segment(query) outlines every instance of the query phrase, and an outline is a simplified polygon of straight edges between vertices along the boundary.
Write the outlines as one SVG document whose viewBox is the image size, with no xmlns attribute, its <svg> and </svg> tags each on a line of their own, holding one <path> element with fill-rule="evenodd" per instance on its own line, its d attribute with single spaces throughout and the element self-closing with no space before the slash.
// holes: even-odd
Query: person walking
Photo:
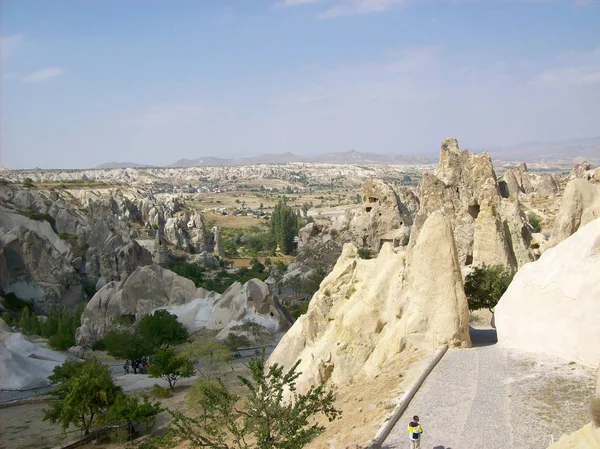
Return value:
<svg viewBox="0 0 600 449">
<path fill-rule="evenodd" d="M 411 421 L 408 426 L 409 436 L 411 443 L 411 449 L 420 449 L 421 435 L 422 437 L 423 430 L 419 422 L 419 418 L 416 414 Z"/>
<path fill-rule="evenodd" d="M 126 375 L 129 374 L 130 367 L 130 363 L 127 359 L 123 367 Z"/>
</svg>

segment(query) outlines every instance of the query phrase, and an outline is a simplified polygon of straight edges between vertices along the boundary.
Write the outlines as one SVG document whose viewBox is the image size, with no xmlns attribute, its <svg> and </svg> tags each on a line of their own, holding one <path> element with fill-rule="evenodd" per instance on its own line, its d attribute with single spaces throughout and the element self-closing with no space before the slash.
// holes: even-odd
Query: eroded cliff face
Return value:
<svg viewBox="0 0 600 449">
<path fill-rule="evenodd" d="M 469 346 L 468 311 L 451 223 L 446 215 L 439 211 L 432 214 L 423 226 L 421 234 L 413 249 L 407 252 L 395 253 L 390 243 L 385 242 L 376 259 L 365 260 L 360 258 L 354 244 L 346 244 L 342 254 L 333 270 L 323 281 L 318 292 L 313 296 L 307 313 L 299 318 L 283 338 L 269 359 L 269 363 L 279 363 L 289 368 L 300 358 L 298 389 L 304 390 L 320 382 L 329 380 L 338 385 L 348 384 L 354 380 L 376 376 L 382 367 L 404 351 L 425 346 L 448 344 L 455 346 Z"/>
<path fill-rule="evenodd" d="M 30 302 L 37 313 L 47 313 L 51 304 L 73 305 L 85 298 L 83 285 L 88 284 L 99 289 L 108 282 L 125 280 L 137 267 L 150 265 L 160 256 L 155 244 L 157 229 L 170 220 L 178 223 L 165 229 L 174 242 L 163 240 L 185 250 L 206 249 L 208 240 L 202 217 L 197 213 L 180 212 L 182 205 L 174 198 L 158 199 L 151 194 L 132 187 L 113 187 L 54 189 L 45 190 L 18 186 L 2 181 L 0 192 L 0 288 Z"/>
<path fill-rule="evenodd" d="M 415 246 L 425 221 L 435 211 L 443 211 L 450 219 L 454 232 L 460 264 L 465 266 L 486 264 L 491 265 L 503 265 L 514 271 L 535 258 L 533 253 L 529 248 L 531 237 L 531 230 L 516 198 L 503 198 L 490 157 L 487 153 L 475 154 L 466 150 L 460 151 L 457 139 L 445 139 L 441 147 L 439 164 L 434 174 L 424 172 L 419 196 L 420 206 L 412 227 L 409 246 Z"/>
<path fill-rule="evenodd" d="M 600 356 L 600 328 L 597 321 L 600 314 L 600 219 L 596 219 L 580 229 L 574 234 L 553 248 L 546 251 L 540 259 L 523 267 L 515 276 L 509 287 L 496 306 L 495 319 L 499 342 L 522 350 L 544 353 L 571 361 L 576 361 L 592 366 L 597 366 Z"/>
</svg>

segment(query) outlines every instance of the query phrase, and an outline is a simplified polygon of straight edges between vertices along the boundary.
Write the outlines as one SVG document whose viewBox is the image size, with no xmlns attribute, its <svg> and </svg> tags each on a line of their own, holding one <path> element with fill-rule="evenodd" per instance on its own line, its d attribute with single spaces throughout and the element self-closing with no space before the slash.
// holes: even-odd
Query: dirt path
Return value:
<svg viewBox="0 0 600 449">
<path fill-rule="evenodd" d="M 424 431 L 421 448 L 428 449 L 536 449 L 546 447 L 563 432 L 579 428 L 587 421 L 586 404 L 593 393 L 594 383 L 594 370 L 556 359 L 523 353 L 496 345 L 487 345 L 470 349 L 450 350 L 425 382 L 418 393 L 384 445 L 388 448 L 408 448 L 408 432 L 406 428 L 413 415 L 419 414 Z M 481 337 L 488 338 L 491 331 L 476 331 L 475 341 L 482 343 Z M 569 426 L 565 429 L 565 415 L 568 410 Z"/>
</svg>

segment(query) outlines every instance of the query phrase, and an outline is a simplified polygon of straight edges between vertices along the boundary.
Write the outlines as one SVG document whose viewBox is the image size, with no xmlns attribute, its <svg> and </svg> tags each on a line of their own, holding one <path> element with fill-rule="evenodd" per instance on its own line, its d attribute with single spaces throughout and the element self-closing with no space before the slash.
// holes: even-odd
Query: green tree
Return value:
<svg viewBox="0 0 600 449">
<path fill-rule="evenodd" d="M 501 265 L 488 266 L 484 264 L 478 267 L 474 267 L 472 271 L 466 276 L 465 283 L 465 292 L 470 310 L 476 310 L 486 308 L 492 311 L 510 284 L 514 275 Z"/>
<path fill-rule="evenodd" d="M 197 372 L 203 379 L 211 381 L 215 379 L 219 372 L 221 372 L 232 359 L 232 352 L 226 344 L 201 337 L 182 346 L 179 353 L 184 357 L 194 359 L 199 361 Z"/>
<path fill-rule="evenodd" d="M 176 345 L 185 342 L 188 338 L 188 333 L 184 326 L 177 320 L 177 316 L 163 309 L 159 309 L 151 314 L 145 316 L 139 320 L 137 327 L 137 334 L 151 343 L 155 347 L 160 347 L 166 345 Z"/>
<path fill-rule="evenodd" d="M 41 336 L 41 325 L 40 320 L 36 313 L 34 312 L 31 316 L 30 332 L 35 335 L 37 335 Z"/>
<path fill-rule="evenodd" d="M 538 233 L 542 232 L 541 223 L 540 219 L 536 214 L 532 213 L 531 212 L 528 216 L 528 221 L 529 223 L 532 227 L 534 233 Z"/>
<path fill-rule="evenodd" d="M 135 360 L 152 354 L 155 348 L 150 341 L 131 331 L 120 331 L 112 330 L 102 340 L 107 350 L 108 354 L 114 357 L 130 360 Z"/>
<path fill-rule="evenodd" d="M 44 410 L 44 421 L 49 421 L 54 424 L 60 423 L 64 432 L 71 425 L 78 427 L 87 435 L 95 424 L 105 420 L 107 412 L 118 396 L 122 394 L 121 389 L 114 384 L 107 367 L 96 361 L 88 360 L 84 362 L 67 361 L 68 366 L 55 368 L 54 373 L 49 379 L 53 382 L 60 381 L 59 385 L 48 394 L 55 397 L 58 401 L 52 402 L 49 409 Z"/>
<path fill-rule="evenodd" d="M 300 286 L 300 290 L 302 294 L 308 295 L 312 295 L 319 290 L 320 285 L 323 280 L 327 274 L 323 266 L 319 265 L 319 266 L 312 270 L 312 272 L 301 282 Z"/>
<path fill-rule="evenodd" d="M 184 438 L 188 439 L 194 447 L 221 448 L 295 449 L 302 448 L 325 430 L 325 426 L 315 422 L 314 418 L 318 415 L 324 415 L 330 422 L 338 418 L 342 413 L 333 406 L 335 397 L 333 391 L 325 389 L 324 384 L 311 387 L 305 395 L 297 393 L 295 384 L 300 373 L 296 371 L 300 361 L 287 371 L 277 363 L 267 368 L 264 353 L 262 357 L 251 360 L 248 365 L 251 373 L 251 379 L 239 376 L 239 379 L 248 391 L 243 409 L 239 409 L 236 405 L 240 398 L 229 391 L 222 381 L 197 383 L 196 393 L 198 416 L 194 418 L 189 418 L 178 412 L 170 412 L 174 417 L 174 425 Z M 287 390 L 293 397 L 288 401 L 284 400 L 284 394 Z"/>
<path fill-rule="evenodd" d="M 148 431 L 158 414 L 163 410 L 159 402 L 151 403 L 148 396 L 143 396 L 142 402 L 136 397 L 120 394 L 116 399 L 109 409 L 107 418 L 111 421 L 121 422 L 127 429 L 130 438 L 135 434 L 135 424 L 143 424 Z"/>
<path fill-rule="evenodd" d="M 298 218 L 293 209 L 285 203 L 284 199 L 280 199 L 272 214 L 270 223 L 271 231 L 276 243 L 285 254 L 290 254 L 294 248 L 294 238 L 297 234 L 298 230 Z"/>
<path fill-rule="evenodd" d="M 29 188 L 35 187 L 32 179 L 28 177 L 25 177 L 22 182 L 23 186 Z"/>
<path fill-rule="evenodd" d="M 161 378 L 165 380 L 169 383 L 169 386 L 172 390 L 179 379 L 190 377 L 194 374 L 194 369 L 192 361 L 188 358 L 182 355 L 176 355 L 174 348 L 160 348 L 153 354 L 151 363 L 148 370 L 150 377 L 157 378 Z"/>
</svg>

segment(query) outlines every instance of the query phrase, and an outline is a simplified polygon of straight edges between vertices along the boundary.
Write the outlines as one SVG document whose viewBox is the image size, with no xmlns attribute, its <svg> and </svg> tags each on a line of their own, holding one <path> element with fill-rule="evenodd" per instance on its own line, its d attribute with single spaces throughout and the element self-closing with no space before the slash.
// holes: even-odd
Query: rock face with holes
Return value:
<svg viewBox="0 0 600 449">
<path fill-rule="evenodd" d="M 333 270 L 324 280 L 311 301 L 307 313 L 299 318 L 285 335 L 269 359 L 269 363 L 279 363 L 289 368 L 300 358 L 298 389 L 303 391 L 320 382 L 329 380 L 338 385 L 347 384 L 355 380 L 374 377 L 403 351 L 435 344 L 449 344 L 453 346 L 470 346 L 468 327 L 469 316 L 450 219 L 440 211 L 431 214 L 424 224 L 418 240 L 411 251 L 396 253 L 389 242 L 385 242 L 376 259 L 365 260 L 359 257 L 355 246 L 350 243 L 344 245 L 343 252 Z"/>
<path fill-rule="evenodd" d="M 81 317 L 81 326 L 76 333 L 77 344 L 94 342 L 102 338 L 112 329 L 124 322 L 132 322 L 158 309 L 165 309 L 177 315 L 190 332 L 202 328 L 217 331 L 223 331 L 222 338 L 226 337 L 230 327 L 243 324 L 244 320 L 254 321 L 273 334 L 285 331 L 290 327 L 293 319 L 270 293 L 268 286 L 258 279 L 252 279 L 243 285 L 235 283 L 221 295 L 201 288 L 196 288 L 193 282 L 153 263 L 149 266 L 139 267 L 123 282 L 110 282 L 97 292 L 87 305 Z"/>
<path fill-rule="evenodd" d="M 584 179 L 575 178 L 568 183 L 563 195 L 560 209 L 555 219 L 554 226 L 548 246 L 552 247 L 569 237 L 581 227 L 600 216 L 600 184 L 594 184 Z"/>
<path fill-rule="evenodd" d="M 450 218 L 454 231 L 460 265 L 501 264 L 515 271 L 524 264 L 534 259 L 534 254 L 529 248 L 531 232 L 525 216 L 521 209 L 517 198 L 503 198 L 490 157 L 487 153 L 475 154 L 465 150 L 459 150 L 457 139 L 446 139 L 442 142 L 439 164 L 434 174 L 424 172 L 419 198 L 420 207 L 411 230 L 410 247 L 415 245 L 425 221 L 435 211 L 444 211 Z"/>
<path fill-rule="evenodd" d="M 597 322 L 600 315 L 600 219 L 596 219 L 581 228 L 574 234 L 553 248 L 545 251 L 539 260 L 523 267 L 516 275 L 495 309 L 495 319 L 499 343 L 524 350 L 544 353 L 597 367 L 600 357 L 600 345 L 595 343 L 600 341 L 600 327 Z M 531 316 L 539 318 L 532 321 Z"/>
</svg>

